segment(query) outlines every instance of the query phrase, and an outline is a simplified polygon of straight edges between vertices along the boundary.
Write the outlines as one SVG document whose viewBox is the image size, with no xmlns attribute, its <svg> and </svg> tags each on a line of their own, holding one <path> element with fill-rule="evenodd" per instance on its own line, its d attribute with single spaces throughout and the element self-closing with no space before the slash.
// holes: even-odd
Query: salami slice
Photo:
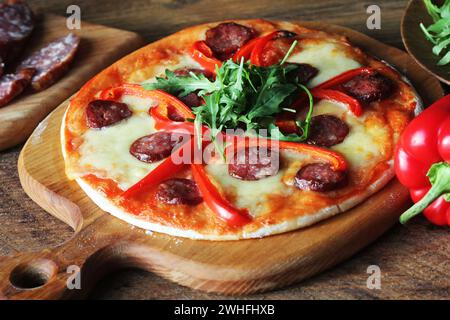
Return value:
<svg viewBox="0 0 450 320">
<path fill-rule="evenodd" d="M 0 56 L 5 64 L 9 64 L 22 50 L 27 40 L 31 34 L 34 28 L 34 17 L 33 13 L 27 4 L 22 1 L 10 0 L 0 4 Z"/>
<path fill-rule="evenodd" d="M 196 184 L 193 180 L 180 178 L 174 178 L 165 181 L 159 185 L 157 191 L 156 196 L 158 200 L 164 203 L 173 205 L 178 204 L 192 205 L 196 205 L 202 202 L 203 200 L 199 190 Z"/>
<path fill-rule="evenodd" d="M 345 171 L 337 171 L 332 168 L 330 164 L 322 163 L 311 163 L 301 168 L 297 173 L 294 180 L 294 184 L 298 189 L 302 190 L 317 191 L 321 192 L 330 191 L 338 188 L 344 186 L 347 181 L 347 177 Z"/>
<path fill-rule="evenodd" d="M 3 72 L 5 66 L 2 58 L 0 56 L 0 77 L 2 76 Z"/>
<path fill-rule="evenodd" d="M 206 70 L 194 68 L 181 68 L 174 70 L 174 74 L 179 77 L 188 76 L 191 72 L 198 75 L 202 74 L 207 78 L 213 81 L 215 77 L 215 75 Z M 186 105 L 191 108 L 199 106 L 203 104 L 203 99 L 198 96 L 197 92 L 193 92 L 189 94 L 181 97 L 179 94 L 178 98 Z M 185 119 L 181 120 L 176 120 L 172 119 L 172 120 L 177 121 L 182 121 Z"/>
<path fill-rule="evenodd" d="M 132 114 L 131 110 L 128 108 L 127 104 L 108 100 L 94 100 L 89 103 L 87 109 L 86 107 L 87 126 L 91 128 L 102 128 L 116 123 L 131 116 Z"/>
<path fill-rule="evenodd" d="M 0 77 L 0 107 L 4 106 L 14 98 L 20 94 L 30 83 L 34 73 L 35 73 L 35 70 L 31 68 L 25 68 L 14 74 L 6 74 Z"/>
<path fill-rule="evenodd" d="M 295 63 L 296 67 L 298 68 L 288 73 L 287 76 L 296 79 L 299 83 L 304 84 L 308 83 L 308 82 L 318 74 L 319 70 L 311 65 L 306 63 Z M 295 64 L 293 63 L 286 63 L 285 65 L 291 64 Z"/>
<path fill-rule="evenodd" d="M 325 114 L 312 117 L 311 122 L 310 133 L 308 138 L 307 143 L 323 147 L 330 147 L 340 143 L 345 139 L 349 132 L 349 126 L 343 121 L 337 117 L 330 115 Z"/>
<path fill-rule="evenodd" d="M 24 60 L 20 65 L 19 68 L 31 67 L 36 69 L 36 73 L 33 78 L 31 85 L 34 91 L 40 91 L 46 89 L 57 81 L 68 69 L 70 62 L 73 60 L 79 45 L 80 39 L 77 35 L 71 33 L 50 43 L 46 46 L 37 51 Z"/>
<path fill-rule="evenodd" d="M 222 23 L 213 28 L 209 29 L 206 33 L 206 37 L 205 42 L 211 49 L 218 59 L 225 60 L 229 58 L 243 45 L 254 37 L 256 33 L 253 29 L 233 22 L 226 23 Z"/>
<path fill-rule="evenodd" d="M 375 101 L 384 99 L 388 97 L 392 92 L 394 88 L 394 83 L 390 79 L 383 75 L 379 73 L 373 74 L 367 74 L 359 75 L 355 77 L 342 85 L 347 93 L 359 100 L 365 103 L 369 103 Z"/>
<path fill-rule="evenodd" d="M 130 148 L 130 152 L 134 157 L 143 162 L 151 163 L 159 161 L 170 156 L 173 150 L 177 145 L 183 141 L 183 136 L 179 134 L 172 134 L 169 132 L 165 132 L 161 131 L 139 138 L 133 143 Z"/>
<path fill-rule="evenodd" d="M 231 163 L 228 166 L 228 172 L 230 176 L 243 180 L 253 181 L 254 180 L 259 180 L 277 174 L 279 169 L 279 153 L 269 149 L 265 149 L 263 150 L 258 147 L 250 147 L 235 153 Z"/>
</svg>

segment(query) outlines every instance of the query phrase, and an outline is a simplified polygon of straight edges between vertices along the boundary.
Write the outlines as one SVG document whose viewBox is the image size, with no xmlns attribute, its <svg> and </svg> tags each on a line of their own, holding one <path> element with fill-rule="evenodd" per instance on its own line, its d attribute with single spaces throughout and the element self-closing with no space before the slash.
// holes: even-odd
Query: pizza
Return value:
<svg viewBox="0 0 450 320">
<path fill-rule="evenodd" d="M 354 207 L 385 186 L 394 175 L 393 158 L 395 145 L 401 133 L 420 107 L 420 99 L 408 81 L 392 67 L 351 44 L 345 37 L 303 27 L 294 23 L 259 20 L 238 20 L 204 24 L 188 28 L 146 46 L 123 58 L 94 77 L 72 98 L 64 116 L 61 129 L 61 144 L 68 178 L 76 181 L 89 198 L 103 210 L 138 227 L 175 236 L 211 240 L 232 240 L 263 237 L 306 227 Z"/>
</svg>

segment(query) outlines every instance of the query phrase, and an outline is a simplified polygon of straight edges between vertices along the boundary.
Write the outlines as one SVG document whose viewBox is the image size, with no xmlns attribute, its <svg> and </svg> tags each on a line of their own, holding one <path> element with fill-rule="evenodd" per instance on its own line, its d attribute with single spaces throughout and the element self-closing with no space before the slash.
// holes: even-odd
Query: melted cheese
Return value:
<svg viewBox="0 0 450 320">
<path fill-rule="evenodd" d="M 298 52 L 294 53 L 288 60 L 288 62 L 303 63 L 307 63 L 313 66 L 319 70 L 319 74 L 309 82 L 309 85 L 313 87 L 344 72 L 361 66 L 357 61 L 347 55 L 342 44 L 339 44 L 325 40 L 320 40 L 316 39 L 309 41 L 307 39 L 300 41 Z"/>
<path fill-rule="evenodd" d="M 228 164 L 211 164 L 206 166 L 207 173 L 212 176 L 220 186 L 220 187 L 226 194 L 232 198 L 235 198 L 234 204 L 240 208 L 247 208 L 254 217 L 267 211 L 267 196 L 279 194 L 279 195 L 288 194 L 292 192 L 283 182 L 282 178 L 284 174 L 284 170 L 280 170 L 276 175 L 255 181 L 243 181 L 230 176 L 228 173 Z"/>
<path fill-rule="evenodd" d="M 159 76 L 163 76 L 165 73 L 166 69 L 173 71 L 177 69 L 185 68 L 196 69 L 203 69 L 203 67 L 194 60 L 191 56 L 186 54 L 187 55 L 179 55 L 177 63 L 173 64 L 174 63 L 167 65 L 161 65 L 157 66 L 154 70 L 154 76 L 145 80 L 141 83 L 151 83 L 156 81 L 156 77 Z"/>
<path fill-rule="evenodd" d="M 329 114 L 334 115 L 340 118 L 345 118 L 345 122 L 349 125 L 350 129 L 349 133 L 342 143 L 341 143 L 330 148 L 344 155 L 349 165 L 352 170 L 357 170 L 364 167 L 367 167 L 374 163 L 377 163 L 382 155 L 383 146 L 379 143 L 379 137 L 385 137 L 389 134 L 388 129 L 381 125 L 372 124 L 370 127 L 365 124 L 366 116 L 359 117 L 355 117 L 352 113 L 347 111 L 347 106 L 325 100 L 320 100 L 314 107 L 313 116 L 323 114 Z"/>
<path fill-rule="evenodd" d="M 118 183 L 120 188 L 124 189 L 128 188 L 140 180 L 154 168 L 159 164 L 157 163 L 149 164 L 138 160 L 130 154 L 129 150 L 132 143 L 136 140 L 141 137 L 155 132 L 153 120 L 148 113 L 149 108 L 154 104 L 151 100 L 132 96 L 124 96 L 121 101 L 127 104 L 134 114 L 129 118 L 121 121 L 113 125 L 100 129 L 90 129 L 85 132 L 83 136 L 83 142 L 79 150 L 81 156 L 79 164 L 83 169 L 80 175 L 93 173 L 102 178 L 108 178 L 112 179 Z"/>
</svg>

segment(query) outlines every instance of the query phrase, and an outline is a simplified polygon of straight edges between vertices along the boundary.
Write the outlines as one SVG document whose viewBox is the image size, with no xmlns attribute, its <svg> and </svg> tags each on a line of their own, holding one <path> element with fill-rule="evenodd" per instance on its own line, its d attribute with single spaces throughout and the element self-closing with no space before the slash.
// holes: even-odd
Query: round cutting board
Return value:
<svg viewBox="0 0 450 320">
<path fill-rule="evenodd" d="M 62 117 L 68 102 L 59 107 L 38 126 L 22 150 L 19 161 L 19 170 L 22 186 L 30 197 L 48 212 L 70 225 L 76 231 L 70 241 L 58 247 L 35 253 L 21 253 L 11 257 L 0 258 L 0 295 L 9 298 L 66 298 L 83 296 L 104 275 L 114 269 L 130 266 L 149 270 L 178 283 L 197 289 L 228 294 L 245 294 L 275 289 L 307 278 L 339 263 L 376 239 L 397 221 L 400 213 L 410 205 L 407 190 L 394 179 L 383 189 L 358 206 L 349 211 L 307 228 L 279 235 L 258 239 L 222 242 L 190 240 L 157 233 L 149 233 L 129 225 L 100 210 L 82 191 L 75 182 L 66 179 L 59 141 L 59 130 Z M 299 23 L 307 27 L 345 35 L 356 45 L 395 66 L 411 80 L 427 105 L 444 95 L 440 83 L 424 71 L 403 51 L 383 44 L 369 37 L 346 28 L 320 23 Z"/>
</svg>

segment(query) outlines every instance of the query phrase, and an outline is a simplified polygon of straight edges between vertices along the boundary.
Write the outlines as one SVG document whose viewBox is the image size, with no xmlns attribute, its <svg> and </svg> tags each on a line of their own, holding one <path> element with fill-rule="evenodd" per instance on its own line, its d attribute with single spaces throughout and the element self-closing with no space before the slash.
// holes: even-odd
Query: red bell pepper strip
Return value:
<svg viewBox="0 0 450 320">
<path fill-rule="evenodd" d="M 259 39 L 260 38 L 256 38 L 251 40 L 244 45 L 233 55 L 232 60 L 237 63 L 240 63 L 241 59 L 244 58 L 244 62 L 248 61 L 250 59 L 251 55 L 256 43 Z"/>
<path fill-rule="evenodd" d="M 174 161 L 174 157 L 178 157 L 178 159 L 182 159 L 184 153 L 187 147 L 192 151 L 192 139 L 188 139 L 190 140 L 181 146 L 171 154 L 171 156 L 165 159 L 154 169 L 149 173 L 142 179 L 125 191 L 122 195 L 125 198 L 129 198 L 138 193 L 158 185 L 162 182 L 170 178 L 184 168 L 188 163 L 181 163 L 178 161 Z"/>
<path fill-rule="evenodd" d="M 209 208 L 217 214 L 219 218 L 223 220 L 232 226 L 241 226 L 251 222 L 252 219 L 247 210 L 234 207 L 229 201 L 222 196 L 216 186 L 210 180 L 203 165 L 201 164 L 192 164 L 191 166 L 193 177 L 196 182 L 205 202 Z"/>
<path fill-rule="evenodd" d="M 220 69 L 222 62 L 215 58 L 212 51 L 204 41 L 197 41 L 190 47 L 190 53 L 194 60 L 195 60 L 206 70 L 213 74 L 216 74 L 216 66 Z"/>
<path fill-rule="evenodd" d="M 263 55 L 265 46 L 271 41 L 275 40 L 279 38 L 288 37 L 292 37 L 294 34 L 290 32 L 282 30 L 278 30 L 261 37 L 257 38 L 254 45 L 250 56 L 250 60 L 251 64 L 258 66 L 262 66 L 264 65 L 263 60 Z"/>
<path fill-rule="evenodd" d="M 359 101 L 352 97 L 342 92 L 337 90 L 317 88 L 315 88 L 310 91 L 313 97 L 320 99 L 324 99 L 331 100 L 343 103 L 347 105 L 349 109 L 354 115 L 358 117 L 362 115 L 362 107 Z"/>
<path fill-rule="evenodd" d="M 422 211 L 428 220 L 437 225 L 450 225 L 450 99 L 449 94 L 425 110 L 409 124 L 403 133 L 397 146 L 395 156 L 395 168 L 397 177 L 402 184 L 410 189 L 410 193 L 415 205 L 402 214 L 399 222 L 404 223 Z"/>
<path fill-rule="evenodd" d="M 238 148 L 256 146 L 260 147 L 264 146 L 268 148 L 273 147 L 277 147 L 281 150 L 289 150 L 301 153 L 305 153 L 313 157 L 325 160 L 331 164 L 334 170 L 347 170 L 347 163 L 344 157 L 340 154 L 329 149 L 303 143 L 267 139 L 262 137 L 240 137 L 236 136 L 238 142 L 229 144 L 226 151 L 228 155 L 232 146 L 235 152 Z"/>
<path fill-rule="evenodd" d="M 373 68 L 367 67 L 361 67 L 355 69 L 349 70 L 334 77 L 322 83 L 315 87 L 315 88 L 320 89 L 328 89 L 334 87 L 335 87 L 346 82 L 359 75 L 364 74 L 369 74 L 374 72 Z"/>
</svg>

